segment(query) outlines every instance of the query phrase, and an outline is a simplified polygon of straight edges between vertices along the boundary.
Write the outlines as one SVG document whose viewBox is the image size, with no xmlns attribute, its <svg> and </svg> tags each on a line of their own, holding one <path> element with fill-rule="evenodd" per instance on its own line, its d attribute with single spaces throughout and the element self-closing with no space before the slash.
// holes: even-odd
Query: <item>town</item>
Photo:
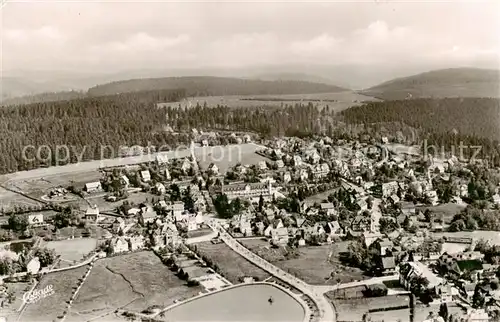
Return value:
<svg viewBox="0 0 500 322">
<path fill-rule="evenodd" d="M 288 316 L 291 321 L 495 321 L 500 317 L 499 294 L 500 220 L 499 171 L 481 160 L 461 160 L 455 156 L 422 158 L 418 147 L 401 144 L 397 136 L 363 137 L 356 140 L 334 140 L 326 136 L 306 138 L 290 137 L 263 139 L 248 133 L 205 132 L 193 129 L 191 147 L 184 157 L 170 159 L 168 153 L 159 152 L 151 162 L 100 168 L 94 181 L 85 181 L 86 176 L 67 184 L 49 188 L 39 199 L 40 206 L 17 206 L 7 211 L 8 217 L 0 233 L 3 247 L 0 265 L 2 311 L 19 318 L 52 314 L 51 319 L 67 320 L 119 317 L 133 319 L 182 318 L 197 303 L 193 298 L 218 295 L 223 290 L 237 291 L 238 287 L 277 287 L 285 293 L 265 298 L 277 306 L 284 294 L 294 299 L 303 313 Z M 253 148 L 251 163 L 239 160 L 200 163 L 196 154 L 204 153 L 223 136 L 229 144 Z M 119 305 L 136 297 L 122 290 L 113 301 L 106 278 L 114 281 L 116 274 L 126 274 L 134 283 L 152 281 L 131 292 L 141 295 L 136 305 Z M 29 302 L 21 301 L 23 293 L 51 287 L 52 294 Z M 92 296 L 98 296 L 103 303 L 116 302 L 88 311 Z M 7 182 L 1 185 L 15 191 L 16 184 Z M 77 274 L 73 288 L 60 284 L 63 280 L 70 284 Z M 135 275 L 141 269 L 150 271 L 147 276 Z M 171 289 L 165 295 L 161 288 Z"/>
</svg>

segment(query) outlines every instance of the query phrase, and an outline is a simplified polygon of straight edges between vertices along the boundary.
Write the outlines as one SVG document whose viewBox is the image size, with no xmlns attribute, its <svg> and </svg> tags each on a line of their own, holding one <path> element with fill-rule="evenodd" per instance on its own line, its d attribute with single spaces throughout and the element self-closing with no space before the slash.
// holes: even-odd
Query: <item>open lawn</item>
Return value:
<svg viewBox="0 0 500 322">
<path fill-rule="evenodd" d="M 47 193 L 50 189 L 61 186 L 66 188 L 71 185 L 78 187 L 83 187 L 87 182 L 98 181 L 101 177 L 101 173 L 98 171 L 87 171 L 77 173 L 61 174 L 42 176 L 35 178 L 20 179 L 18 180 L 14 179 L 9 182 L 8 186 L 24 192 L 25 193 L 31 196 L 39 198 Z"/>
<path fill-rule="evenodd" d="M 16 321 L 18 314 L 18 310 L 23 304 L 22 298 L 24 293 L 30 290 L 31 286 L 33 286 L 28 283 L 18 283 L 4 283 L 9 292 L 14 292 L 15 299 L 12 303 L 8 303 L 8 301 L 4 301 L 4 307 L 0 311 L 2 316 L 7 317 L 7 321 Z"/>
<path fill-rule="evenodd" d="M 139 312 L 153 305 L 164 307 L 171 305 L 177 299 L 185 299 L 196 295 L 201 291 L 201 287 L 187 287 L 185 281 L 181 280 L 162 263 L 158 257 L 151 252 L 146 251 L 101 259 L 96 262 L 87 280 L 82 287 L 73 304 L 68 321 L 86 321 L 92 319 L 104 321 L 118 308 Z"/>
<path fill-rule="evenodd" d="M 223 243 L 214 244 L 211 242 L 202 242 L 195 244 L 197 251 L 200 255 L 208 258 L 219 267 L 221 274 L 232 283 L 240 283 L 244 277 L 251 276 L 261 281 L 271 276 L 265 271 L 256 266 L 232 250 L 230 247 Z"/>
<path fill-rule="evenodd" d="M 198 103 L 202 106 L 206 103 L 208 107 L 214 107 L 219 105 L 237 108 L 254 107 L 280 107 L 286 105 L 304 104 L 306 105 L 310 102 L 319 108 L 323 108 L 327 105 L 335 111 L 341 111 L 352 106 L 358 105 L 363 101 L 379 101 L 375 98 L 366 96 L 349 91 L 344 92 L 328 93 L 300 94 L 274 95 L 259 95 L 239 96 L 235 95 L 202 97 L 196 97 L 188 98 L 180 102 L 157 104 L 162 107 L 166 107 L 171 106 L 175 108 L 180 106 L 184 108 L 195 107 Z"/>
<path fill-rule="evenodd" d="M 248 164 L 250 165 L 259 163 L 261 161 L 269 161 L 269 159 L 254 152 L 263 149 L 260 146 L 252 143 L 246 144 L 237 144 L 225 146 L 204 147 L 200 147 L 200 153 L 195 154 L 201 168 L 206 169 L 212 162 L 218 166 L 220 173 L 224 173 L 230 168 L 240 163 L 244 165 Z"/>
<path fill-rule="evenodd" d="M 293 253 L 285 257 L 286 250 L 283 248 L 271 248 L 267 241 L 256 239 L 250 240 L 239 240 L 242 244 L 265 259 L 286 271 L 311 284 L 321 285 L 326 284 L 331 285 L 339 283 L 345 283 L 368 278 L 364 276 L 362 271 L 356 268 L 348 267 L 344 266 L 340 261 L 340 254 L 347 250 L 348 242 L 339 242 L 331 245 L 304 247 L 296 249 Z"/>
<path fill-rule="evenodd" d="M 88 254 L 92 251 L 96 249 L 97 243 L 97 239 L 91 238 L 77 238 L 75 239 L 68 240 L 52 241 L 46 242 L 43 246 L 50 248 L 55 250 L 56 254 L 60 256 L 60 261 L 58 267 L 65 267 L 73 265 L 83 260 L 83 257 Z"/>
<path fill-rule="evenodd" d="M 401 308 L 405 307 L 409 308 L 409 296 L 401 296 L 398 295 L 394 296 L 390 296 L 370 298 L 340 300 L 340 299 L 333 300 L 334 305 L 338 313 L 338 321 L 361 321 L 364 314 L 372 310 L 377 310 L 393 308 Z M 388 312 L 386 311 L 382 313 L 385 316 Z M 388 321 L 397 321 L 397 319 L 393 320 L 385 320 Z M 424 321 L 416 319 L 415 321 Z"/>
<path fill-rule="evenodd" d="M 187 233 L 187 237 L 190 238 L 195 238 L 211 234 L 213 231 L 211 228 L 207 227 L 206 228 L 202 228 L 194 231 L 188 231 Z"/>
<path fill-rule="evenodd" d="M 36 289 L 41 290 L 51 284 L 53 288 L 54 294 L 40 300 L 33 304 L 28 304 L 25 310 L 20 317 L 20 321 L 34 321 L 38 322 L 53 321 L 66 310 L 66 303 L 71 297 L 79 279 L 82 278 L 87 270 L 87 266 L 61 272 L 47 274 L 42 279 Z"/>
</svg>

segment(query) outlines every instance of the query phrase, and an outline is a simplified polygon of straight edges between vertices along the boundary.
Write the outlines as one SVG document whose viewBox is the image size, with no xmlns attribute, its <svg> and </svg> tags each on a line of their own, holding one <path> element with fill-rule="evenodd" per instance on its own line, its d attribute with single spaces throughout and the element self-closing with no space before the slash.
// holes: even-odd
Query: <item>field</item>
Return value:
<svg viewBox="0 0 500 322">
<path fill-rule="evenodd" d="M 196 295 L 201 291 L 201 287 L 189 287 L 164 265 L 163 265 L 158 257 L 151 252 L 140 252 L 98 260 L 80 291 L 73 304 L 68 321 L 86 321 L 91 319 L 104 320 L 110 318 L 116 309 L 121 308 L 139 312 L 153 305 L 164 307 L 171 305 L 177 299 L 185 299 Z"/>
<path fill-rule="evenodd" d="M 341 253 L 347 250 L 347 243 L 343 242 L 322 246 L 303 247 L 297 249 L 298 256 L 294 259 L 292 255 L 289 259 L 284 258 L 283 253 L 283 248 L 277 249 L 269 247 L 269 243 L 265 241 L 256 239 L 250 240 L 239 240 L 243 245 L 275 265 L 305 281 L 307 283 L 319 285 L 332 285 L 338 282 L 343 283 L 366 279 L 362 271 L 356 268 L 348 267 L 342 265 L 339 258 Z"/>
<path fill-rule="evenodd" d="M 29 283 L 5 283 L 5 285 L 9 291 L 14 293 L 15 299 L 10 305 L 7 301 L 4 302 L 4 306 L 1 311 L 2 312 L 2 316 L 7 317 L 7 321 L 15 321 L 18 315 L 17 311 L 23 303 L 22 298 L 23 294 L 29 290 L 30 290 L 31 286 Z"/>
<path fill-rule="evenodd" d="M 212 262 L 216 263 L 220 270 L 221 275 L 222 275 L 231 282 L 235 284 L 241 282 L 242 278 L 249 276 L 257 278 L 260 282 L 261 281 L 271 276 L 268 273 L 256 266 L 235 252 L 224 243 L 214 244 L 210 242 L 203 242 L 195 244 L 197 251 L 201 256 L 205 256 L 212 260 Z"/>
<path fill-rule="evenodd" d="M 46 242 L 45 247 L 53 249 L 57 252 L 55 253 L 60 256 L 60 261 L 57 267 L 65 267 L 73 265 L 83 260 L 83 257 L 95 249 L 97 245 L 97 240 L 93 238 L 77 238 L 75 239 L 68 240 L 52 241 Z"/>
<path fill-rule="evenodd" d="M 364 314 L 371 310 L 376 310 L 386 308 L 392 308 L 408 306 L 409 307 L 409 296 L 399 296 L 390 296 L 370 298 L 339 300 L 340 299 L 332 300 L 338 313 L 338 321 L 361 321 Z M 380 313 L 384 315 L 384 316 L 390 312 L 386 312 Z M 417 319 L 415 321 L 423 321 Z M 398 311 L 404 311 L 403 309 Z M 397 319 L 391 321 L 397 321 Z"/>
<path fill-rule="evenodd" d="M 45 275 L 37 287 L 37 290 L 41 290 L 51 284 L 55 293 L 33 304 L 28 304 L 19 321 L 35 321 L 39 322 L 52 321 L 62 314 L 66 309 L 66 303 L 70 298 L 74 290 L 73 288 L 77 286 L 78 279 L 82 278 L 87 270 L 87 266 L 76 269 Z"/>
<path fill-rule="evenodd" d="M 198 104 L 202 106 L 206 103 L 208 107 L 214 107 L 218 105 L 239 108 L 260 106 L 271 107 L 280 107 L 286 104 L 293 105 L 301 103 L 306 105 L 310 102 L 314 105 L 322 108 L 328 105 L 336 111 L 340 111 L 355 105 L 359 105 L 363 101 L 377 101 L 378 99 L 348 91 L 343 92 L 329 93 L 303 94 L 281 95 L 261 95 L 239 96 L 221 96 L 199 97 L 194 97 L 186 99 L 180 102 L 172 103 L 162 103 L 157 105 L 164 107 L 171 106 L 175 108 L 180 106 L 184 108 L 194 107 Z"/>
</svg>

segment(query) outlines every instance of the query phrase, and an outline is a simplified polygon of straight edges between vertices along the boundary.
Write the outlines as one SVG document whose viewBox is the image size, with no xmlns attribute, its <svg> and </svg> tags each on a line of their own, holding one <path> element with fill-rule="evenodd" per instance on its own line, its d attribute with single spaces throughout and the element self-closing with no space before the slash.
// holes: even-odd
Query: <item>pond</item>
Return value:
<svg viewBox="0 0 500 322">
<path fill-rule="evenodd" d="M 305 311 L 300 303 L 287 293 L 274 286 L 265 284 L 255 284 L 253 285 L 244 285 L 206 296 L 200 298 L 166 311 L 163 321 L 231 321 L 240 321 L 265 322 L 272 321 L 303 322 L 305 315 Z M 271 296 L 273 300 L 272 304 L 268 301 Z"/>
</svg>

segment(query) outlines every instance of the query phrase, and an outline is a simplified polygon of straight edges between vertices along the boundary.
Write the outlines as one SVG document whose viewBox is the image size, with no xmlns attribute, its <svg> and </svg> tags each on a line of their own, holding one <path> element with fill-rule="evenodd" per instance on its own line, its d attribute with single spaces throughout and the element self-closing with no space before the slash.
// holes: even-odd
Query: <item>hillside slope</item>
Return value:
<svg viewBox="0 0 500 322">
<path fill-rule="evenodd" d="M 461 68 L 454 68 L 431 71 L 407 77 L 394 79 L 362 91 L 362 93 L 366 95 L 388 100 L 397 100 L 409 98 L 426 98 L 430 97 L 434 98 L 457 97 L 500 97 L 500 71 L 491 69 Z"/>
<path fill-rule="evenodd" d="M 439 99 L 424 98 L 420 99 L 371 102 L 361 106 L 356 106 L 340 112 L 348 123 L 362 123 L 369 124 L 389 122 L 401 122 L 416 128 L 420 128 L 442 133 L 451 133 L 456 131 L 460 135 L 473 136 L 495 140 L 500 140 L 500 100 L 493 98 L 445 98 Z"/>
<path fill-rule="evenodd" d="M 204 77 L 177 77 L 138 79 L 114 82 L 93 87 L 89 89 L 89 95 L 96 96 L 147 90 L 174 89 L 185 89 L 188 96 L 213 96 L 236 95 L 253 95 L 276 94 L 303 94 L 333 92 L 345 91 L 346 89 L 331 85 L 301 81 L 284 80 L 282 81 L 267 81 L 247 79 L 203 76 Z"/>
</svg>

